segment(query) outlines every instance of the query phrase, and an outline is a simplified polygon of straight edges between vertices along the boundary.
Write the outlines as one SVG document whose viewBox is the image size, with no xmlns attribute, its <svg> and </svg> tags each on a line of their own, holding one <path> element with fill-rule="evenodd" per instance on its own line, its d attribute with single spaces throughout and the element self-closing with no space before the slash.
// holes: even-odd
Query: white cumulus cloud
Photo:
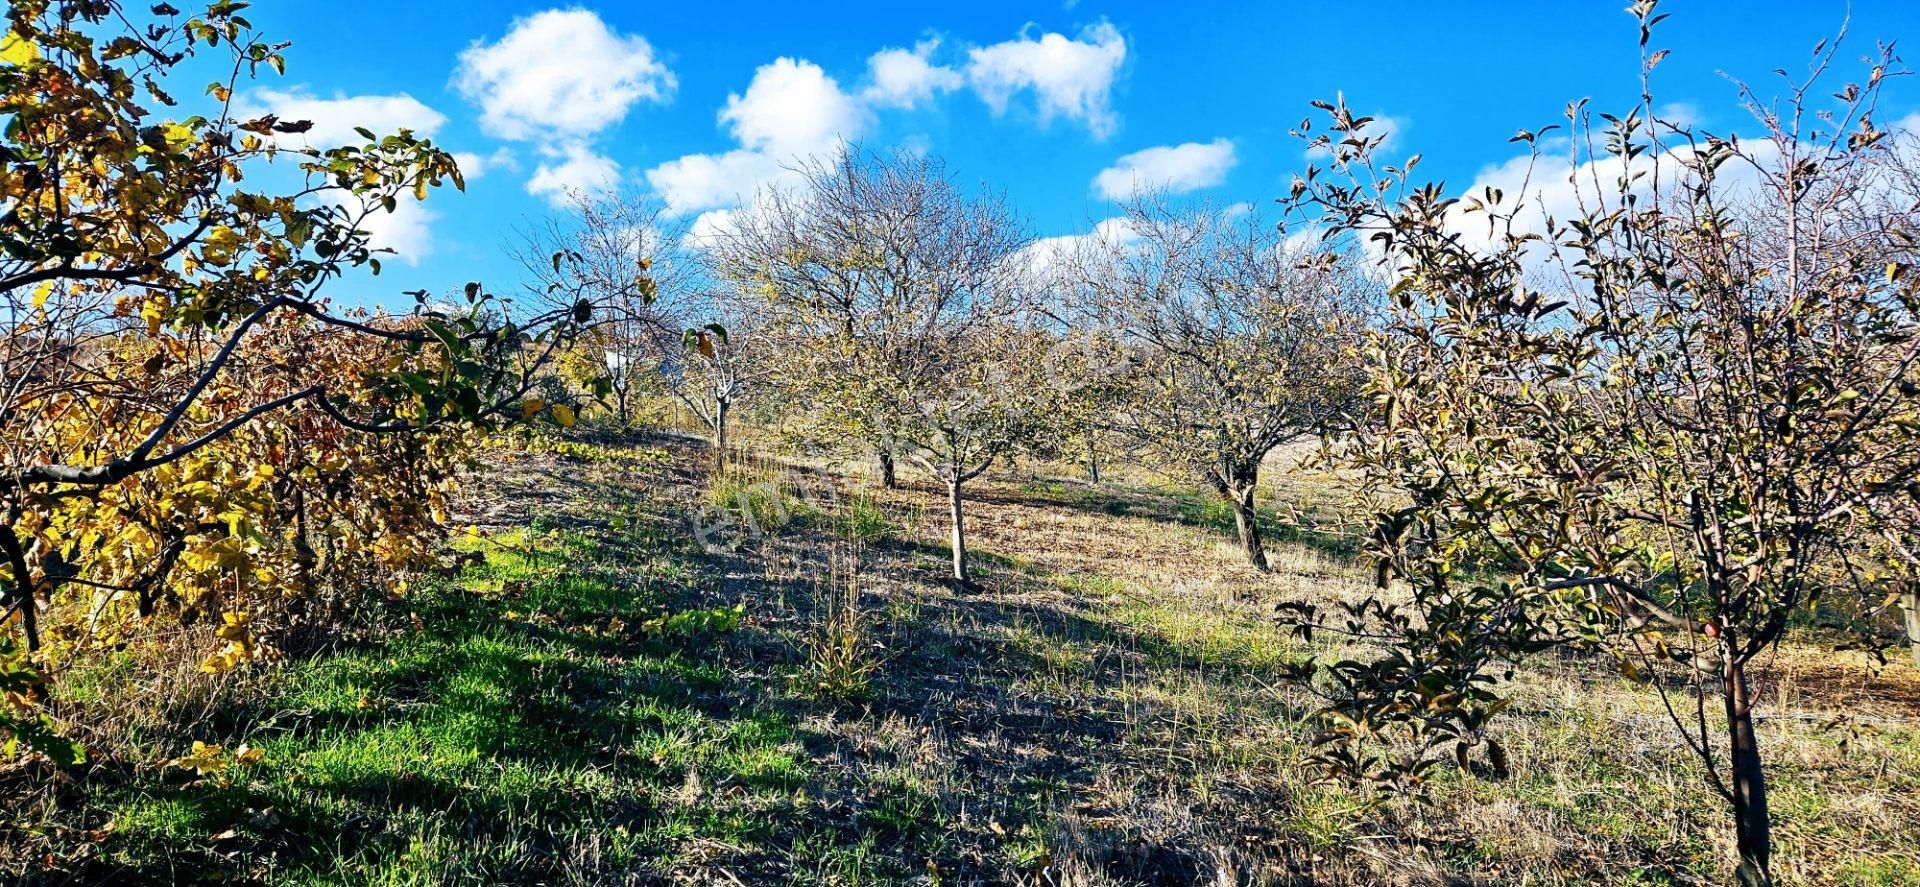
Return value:
<svg viewBox="0 0 1920 887">
<path fill-rule="evenodd" d="M 1100 172 L 1093 181 L 1095 192 L 1110 200 L 1126 200 L 1138 192 L 1157 191 L 1178 194 L 1219 185 L 1236 163 L 1235 146 L 1231 140 L 1222 138 L 1206 143 L 1184 143 L 1179 145 L 1154 147 L 1122 156 L 1110 167 Z"/>
<path fill-rule="evenodd" d="M 733 206 L 752 193 L 758 184 L 776 177 L 783 171 L 780 162 L 768 154 L 758 151 L 741 149 L 718 154 L 692 154 L 658 165 L 644 173 L 648 183 L 666 204 L 668 212 L 678 215 L 710 208 Z"/>
<path fill-rule="evenodd" d="M 593 11 L 576 8 L 546 10 L 514 21 L 507 34 L 494 43 L 477 41 L 461 54 L 453 80 L 457 90 L 482 108 L 481 125 L 491 135 L 516 140 L 554 138 L 579 140 L 597 134 L 620 122 L 634 103 L 665 100 L 675 87 L 675 78 L 643 37 L 616 33 Z"/>
<path fill-rule="evenodd" d="M 866 108 L 814 63 L 783 57 L 759 68 L 745 93 L 730 95 L 718 118 L 743 146 L 776 154 L 810 152 L 830 147 L 840 139 L 855 137 L 863 129 L 868 116 Z"/>
<path fill-rule="evenodd" d="M 860 93 L 866 101 L 876 106 L 910 108 L 931 100 L 939 94 L 960 88 L 966 82 L 960 72 L 952 68 L 931 63 L 930 58 L 941 42 L 936 37 L 918 43 L 913 49 L 891 48 L 881 50 L 868 58 L 869 85 Z"/>
<path fill-rule="evenodd" d="M 864 104 L 812 62 L 782 57 L 758 69 L 746 91 L 730 95 L 718 116 L 741 148 L 717 154 L 692 154 L 658 165 L 644 173 L 649 185 L 664 200 L 670 213 L 683 214 L 735 206 L 761 186 L 779 179 L 799 160 L 830 153 L 844 143 L 858 138 L 866 130 L 872 116 Z"/>
<path fill-rule="evenodd" d="M 609 189 L 620 181 L 619 167 L 616 162 L 582 145 L 571 145 L 564 148 L 548 162 L 539 163 L 526 185 L 527 193 L 543 198 L 551 205 L 564 206 L 574 195 Z"/>
<path fill-rule="evenodd" d="M 322 150 L 368 141 L 355 128 L 365 128 L 380 138 L 406 128 L 423 137 L 433 137 L 448 118 L 407 94 L 318 97 L 300 87 L 288 90 L 256 89 L 240 95 L 234 103 L 234 115 L 242 120 L 272 113 L 284 121 L 310 121 L 314 126 L 304 133 L 274 136 L 284 144 L 301 144 Z M 391 250 L 399 260 L 414 266 L 434 250 L 433 226 L 440 215 L 403 192 L 392 213 L 377 207 L 360 222 L 373 248 Z M 360 202 L 344 194 L 326 198 L 328 202 L 357 212 Z"/>
<path fill-rule="evenodd" d="M 337 93 L 333 98 L 317 98 L 299 87 L 291 90 L 257 89 L 243 94 L 234 104 L 234 115 L 242 120 L 268 114 L 275 115 L 285 121 L 311 121 L 314 127 L 302 134 L 277 136 L 288 141 L 302 139 L 313 148 L 329 148 L 366 142 L 366 138 L 354 130 L 360 126 L 381 137 L 406 128 L 423 137 L 432 137 L 446 121 L 446 116 L 406 94 L 349 96 Z"/>
<path fill-rule="evenodd" d="M 996 114 L 1005 113 L 1016 95 L 1029 90 L 1035 96 L 1037 114 L 1043 122 L 1059 117 L 1082 122 L 1097 139 L 1111 134 L 1119 123 L 1111 107 L 1111 91 L 1128 50 L 1124 37 L 1111 23 L 1101 22 L 1083 29 L 1076 39 L 1055 32 L 1032 36 L 1031 29 L 1015 39 L 970 50 L 966 74 L 974 89 Z"/>
<path fill-rule="evenodd" d="M 1141 241 L 1142 237 L 1128 218 L 1114 217 L 1096 223 L 1089 233 L 1064 235 L 1037 239 L 1025 247 L 1016 255 L 1015 260 L 1024 263 L 1036 277 L 1046 280 L 1068 269 L 1081 258 L 1084 251 L 1097 248 L 1126 248 Z"/>
<path fill-rule="evenodd" d="M 733 234 L 738 219 L 737 210 L 719 209 L 701 213 L 688 227 L 683 241 L 689 248 L 704 249 Z"/>
<path fill-rule="evenodd" d="M 427 208 L 422 202 L 411 199 L 410 195 L 403 195 L 391 213 L 376 209 L 363 221 L 362 227 L 367 233 L 372 247 L 392 250 L 400 260 L 410 265 L 418 265 L 420 259 L 433 252 L 433 223 L 438 220 L 439 214 Z"/>
<path fill-rule="evenodd" d="M 1125 38 L 1110 24 L 1102 22 L 1082 30 L 1077 38 L 1029 29 L 1015 39 L 967 50 L 965 69 L 936 61 L 942 40 L 933 36 L 907 48 L 884 48 L 868 57 L 865 79 L 849 88 L 811 61 L 784 56 L 757 68 L 745 91 L 728 95 L 717 120 L 735 143 L 728 151 L 691 154 L 653 166 L 643 174 L 672 215 L 709 214 L 709 223 L 725 219 L 716 212 L 736 208 L 765 186 L 792 183 L 794 167 L 806 159 L 825 156 L 871 132 L 879 110 L 917 108 L 970 85 L 998 115 L 1007 112 L 1017 98 L 1031 94 L 1034 112 L 1043 121 L 1058 117 L 1077 121 L 1102 138 L 1118 124 L 1111 107 L 1111 91 L 1127 51 Z M 1211 172 L 1165 173 L 1166 182 L 1183 182 Z"/>
<path fill-rule="evenodd" d="M 517 171 L 519 167 L 518 158 L 510 148 L 501 147 L 486 155 L 469 152 L 452 152 L 452 156 L 459 167 L 464 178 L 469 181 L 478 179 L 491 172 L 498 171 Z"/>
</svg>

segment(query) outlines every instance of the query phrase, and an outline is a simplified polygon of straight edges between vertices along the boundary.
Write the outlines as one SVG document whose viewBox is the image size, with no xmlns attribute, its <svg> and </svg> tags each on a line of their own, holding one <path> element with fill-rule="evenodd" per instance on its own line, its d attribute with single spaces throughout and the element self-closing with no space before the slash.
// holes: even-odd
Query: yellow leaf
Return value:
<svg viewBox="0 0 1920 887">
<path fill-rule="evenodd" d="M 530 418 L 545 408 L 545 402 L 538 398 L 529 398 L 521 403 L 521 411 L 524 418 Z"/>
<path fill-rule="evenodd" d="M 240 240 L 237 232 L 229 226 L 223 225 L 216 225 L 210 229 L 205 239 L 208 244 L 223 249 L 233 249 L 238 247 Z"/>
<path fill-rule="evenodd" d="M 197 140 L 193 130 L 176 122 L 167 122 L 160 127 L 161 134 L 170 147 L 177 149 L 183 148 Z"/>
<path fill-rule="evenodd" d="M 23 38 L 9 29 L 4 37 L 0 39 L 0 62 L 21 67 L 39 57 L 38 47 L 30 40 Z"/>
<path fill-rule="evenodd" d="M 574 411 L 565 405 L 561 404 L 555 404 L 552 408 L 553 414 L 557 422 L 563 427 L 572 427 L 576 421 L 576 417 Z"/>
<path fill-rule="evenodd" d="M 35 309 L 43 308 L 48 299 L 54 287 L 53 281 L 44 281 L 35 289 L 32 300 L 32 304 Z"/>
</svg>

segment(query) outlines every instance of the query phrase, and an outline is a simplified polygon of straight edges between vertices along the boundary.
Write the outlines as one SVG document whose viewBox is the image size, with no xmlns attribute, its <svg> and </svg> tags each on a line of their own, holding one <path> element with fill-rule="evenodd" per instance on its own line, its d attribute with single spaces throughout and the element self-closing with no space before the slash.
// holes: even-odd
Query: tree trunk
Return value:
<svg viewBox="0 0 1920 887">
<path fill-rule="evenodd" d="M 1257 488 L 1257 468 L 1245 471 L 1233 470 L 1224 472 L 1213 478 L 1217 490 L 1230 504 L 1234 512 L 1239 540 L 1249 564 L 1264 572 L 1269 566 L 1258 526 L 1255 505 L 1255 492 Z"/>
<path fill-rule="evenodd" d="M 957 478 L 948 482 L 951 528 L 952 578 L 957 584 L 964 585 L 970 582 L 964 528 L 962 482 Z"/>
<path fill-rule="evenodd" d="M 1905 614 L 1906 629 L 1912 653 L 1916 666 L 1920 666 L 1920 590 L 1912 590 L 1903 595 L 1901 603 Z"/>
<path fill-rule="evenodd" d="M 894 457 L 891 451 L 883 447 L 878 450 L 878 455 L 882 485 L 887 489 L 898 489 Z"/>
<path fill-rule="evenodd" d="M 1770 856 L 1770 821 L 1764 771 L 1753 726 L 1751 699 L 1744 669 L 1745 662 L 1729 652 L 1725 658 L 1726 670 L 1724 697 L 1728 721 L 1732 803 L 1736 826 L 1736 843 L 1740 862 L 1735 876 L 1743 887 L 1771 887 Z"/>
<path fill-rule="evenodd" d="M 730 405 L 725 399 L 716 402 L 713 436 L 714 458 L 714 474 L 717 478 L 724 473 L 728 457 L 728 424 Z"/>
<path fill-rule="evenodd" d="M 308 513 L 305 505 L 303 488 L 297 484 L 291 484 L 290 496 L 294 517 L 293 545 L 295 554 L 296 586 L 304 597 L 314 592 L 314 580 L 318 559 L 310 541 L 310 531 Z"/>
<path fill-rule="evenodd" d="M 1088 477 L 1090 484 L 1100 484 L 1100 473 L 1099 456 L 1096 437 L 1090 433 L 1087 438 L 1088 470 Z"/>
<path fill-rule="evenodd" d="M 13 577 L 9 590 L 8 599 L 0 605 L 9 608 L 17 608 L 20 614 L 22 628 L 29 652 L 39 651 L 41 644 L 37 621 L 37 603 L 23 545 L 10 527 L 0 527 L 0 554 L 4 554 Z"/>
</svg>

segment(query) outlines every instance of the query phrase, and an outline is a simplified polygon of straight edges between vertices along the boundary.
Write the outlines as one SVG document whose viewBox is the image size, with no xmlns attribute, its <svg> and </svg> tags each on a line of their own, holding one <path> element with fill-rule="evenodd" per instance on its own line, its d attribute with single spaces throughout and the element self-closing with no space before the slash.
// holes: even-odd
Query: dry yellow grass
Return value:
<svg viewBox="0 0 1920 887">
<path fill-rule="evenodd" d="M 919 526 L 914 553 L 885 556 L 873 569 L 898 580 L 888 594 L 913 598 L 917 620 L 894 629 L 906 645 L 930 622 L 961 638 L 993 638 L 1026 657 L 1024 667 L 998 669 L 963 650 L 943 662 L 979 680 L 998 670 L 1008 696 L 1061 713 L 1045 730 L 991 730 L 992 739 L 936 734 L 920 757 L 957 761 L 983 745 L 1001 762 L 1051 758 L 1069 776 L 1048 798 L 1045 860 L 1031 875 L 1053 883 L 1277 883 L 1694 883 L 1723 879 L 1731 830 L 1653 693 L 1596 663 L 1552 660 L 1515 675 L 1516 714 L 1495 727 L 1515 770 L 1506 780 L 1444 774 L 1426 806 L 1398 800 L 1378 807 L 1348 789 L 1318 784 L 1300 765 L 1310 702 L 1277 682 L 1275 665 L 1300 655 L 1354 652 L 1293 642 L 1270 619 L 1275 601 L 1346 599 L 1372 593 L 1366 568 L 1326 540 L 1275 543 L 1269 575 L 1246 568 L 1225 529 L 1196 514 L 1196 499 L 1165 479 L 1138 472 L 1095 488 L 1044 467 L 993 477 L 977 487 L 968 508 L 975 549 L 990 566 L 981 593 L 960 600 L 933 580 L 942 526 Z M 1920 673 L 1904 660 L 1873 669 L 1864 657 L 1795 642 L 1766 664 L 1763 740 L 1774 770 L 1780 878 L 1787 884 L 1920 884 Z M 1270 483 L 1282 512 L 1324 517 L 1338 497 L 1321 476 L 1282 473 Z M 875 493 L 889 507 L 908 511 L 938 492 L 926 488 Z M 908 729 L 910 719 L 841 724 L 842 731 Z M 1075 711 L 1100 713 L 1099 728 L 1066 715 Z"/>
</svg>

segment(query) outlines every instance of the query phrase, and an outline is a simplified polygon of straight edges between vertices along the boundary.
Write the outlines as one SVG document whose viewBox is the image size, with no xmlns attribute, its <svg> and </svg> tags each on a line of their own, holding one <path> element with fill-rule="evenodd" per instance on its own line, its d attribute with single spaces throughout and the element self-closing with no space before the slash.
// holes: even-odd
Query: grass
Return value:
<svg viewBox="0 0 1920 887">
<path fill-rule="evenodd" d="M 713 696 L 731 682 L 725 668 L 689 651 L 714 640 L 691 630 L 656 639 L 638 628 L 672 597 L 670 589 L 639 596 L 611 579 L 600 548 L 579 533 L 557 532 L 468 542 L 487 558 L 456 580 L 429 586 L 407 602 L 409 628 L 394 636 L 288 665 L 251 702 L 208 731 L 210 741 L 250 743 L 264 752 L 264 761 L 229 780 L 142 779 L 100 800 L 117 811 L 94 865 L 119 877 L 157 877 L 176 868 L 214 866 L 283 883 L 502 883 L 559 878 L 587 882 L 608 871 L 667 875 L 688 836 L 738 845 L 760 843 L 790 810 L 811 769 L 795 724 L 779 713 L 716 705 Z"/>
<path fill-rule="evenodd" d="M 1364 593 L 1367 577 L 1337 536 L 1316 529 L 1275 533 L 1271 576 L 1239 565 L 1227 521 L 1208 519 L 1202 497 L 1141 476 L 1105 485 L 1007 476 L 983 482 L 970 518 L 984 573 L 980 591 L 958 594 L 943 583 L 942 525 L 923 519 L 925 489 L 803 497 L 808 487 L 852 488 L 828 467 L 747 463 L 717 483 L 688 468 L 706 460 L 676 443 L 671 473 L 639 475 L 603 441 L 592 452 L 552 452 L 501 470 L 501 511 L 491 530 L 456 543 L 483 556 L 452 577 L 420 579 L 406 598 L 371 603 L 361 631 L 226 682 L 147 679 L 154 662 L 128 653 L 63 676 L 62 692 L 89 711 L 124 713 L 110 734 L 122 762 L 69 786 L 0 777 L 21 803 L 0 806 L 0 869 L 27 883 L 229 880 L 293 884 L 688 883 L 870 884 L 1713 883 L 1726 878 L 1727 823 L 1646 688 L 1579 661 L 1548 661 L 1521 674 L 1512 715 L 1496 727 L 1513 772 L 1504 780 L 1440 770 L 1429 804 L 1384 802 L 1317 781 L 1299 765 L 1313 732 L 1311 703 L 1277 684 L 1283 664 L 1340 648 L 1299 645 L 1268 620 L 1274 601 L 1303 593 L 1334 598 Z M 1771 762 L 1783 884 L 1920 885 L 1920 675 L 1901 662 L 1880 678 L 1834 678 L 1828 655 L 1790 647 L 1772 665 L 1778 677 L 1761 740 Z M 704 509 L 758 487 L 810 509 L 743 545 L 708 548 L 691 528 Z M 200 777 L 165 764 L 196 741 L 262 750 L 260 762 Z M 1276 483 L 1270 521 L 1327 507 L 1289 479 Z"/>
</svg>

